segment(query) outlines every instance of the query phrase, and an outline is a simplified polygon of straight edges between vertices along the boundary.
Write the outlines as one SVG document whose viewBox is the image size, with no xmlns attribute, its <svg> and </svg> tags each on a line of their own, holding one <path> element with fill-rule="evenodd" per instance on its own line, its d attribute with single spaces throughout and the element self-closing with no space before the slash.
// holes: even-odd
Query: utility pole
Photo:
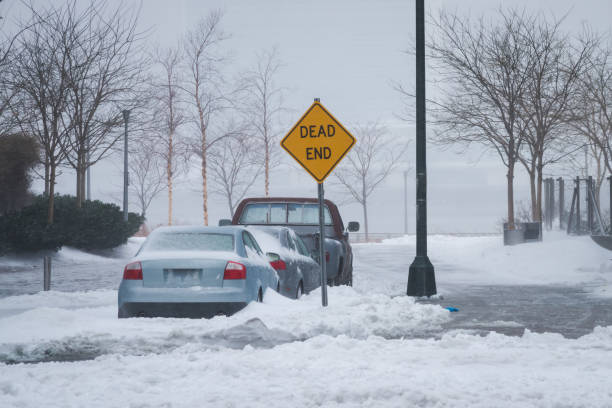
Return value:
<svg viewBox="0 0 612 408">
<path fill-rule="evenodd" d="M 417 209 L 416 218 L 416 256 L 410 267 L 407 289 L 407 296 L 430 296 L 437 293 L 436 286 L 434 268 L 427 255 L 427 191 L 426 168 L 426 117 L 425 94 L 425 33 L 424 0 L 416 0 L 416 135 L 416 205 Z"/>
<path fill-rule="evenodd" d="M 124 124 L 125 128 L 124 147 L 124 180 L 123 203 L 123 213 L 124 221 L 127 222 L 128 220 L 128 186 L 129 182 L 128 165 L 128 123 L 130 112 L 130 110 L 123 110 Z"/>
<path fill-rule="evenodd" d="M 408 172 L 406 169 L 403 174 L 404 174 L 404 234 L 407 235 L 408 233 L 408 195 L 407 188 Z"/>
</svg>

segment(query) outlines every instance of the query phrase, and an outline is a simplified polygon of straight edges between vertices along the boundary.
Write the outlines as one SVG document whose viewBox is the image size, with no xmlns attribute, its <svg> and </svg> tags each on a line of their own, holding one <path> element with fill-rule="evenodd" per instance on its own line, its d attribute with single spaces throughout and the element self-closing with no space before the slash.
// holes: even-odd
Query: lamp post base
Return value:
<svg viewBox="0 0 612 408">
<path fill-rule="evenodd" d="M 407 295 L 418 297 L 435 295 L 437 293 L 435 280 L 434 267 L 427 256 L 416 256 L 409 269 L 409 276 L 407 288 Z"/>
</svg>

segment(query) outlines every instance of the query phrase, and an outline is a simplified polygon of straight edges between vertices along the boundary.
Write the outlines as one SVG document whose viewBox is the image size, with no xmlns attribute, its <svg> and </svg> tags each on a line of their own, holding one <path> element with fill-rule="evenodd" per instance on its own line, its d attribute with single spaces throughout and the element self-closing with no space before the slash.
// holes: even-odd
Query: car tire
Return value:
<svg viewBox="0 0 612 408">
<path fill-rule="evenodd" d="M 300 281 L 296 290 L 296 294 L 295 299 L 300 299 L 303 294 L 304 294 L 303 285 L 302 281 Z"/>
<path fill-rule="evenodd" d="M 343 273 L 343 267 L 344 267 L 342 258 L 340 258 L 338 270 L 337 275 L 334 282 L 335 286 L 346 285 L 348 284 L 348 280 L 345 277 Z"/>
<path fill-rule="evenodd" d="M 258 292 L 257 298 L 257 302 L 260 303 L 264 302 L 263 301 L 263 293 L 261 287 Z"/>
</svg>

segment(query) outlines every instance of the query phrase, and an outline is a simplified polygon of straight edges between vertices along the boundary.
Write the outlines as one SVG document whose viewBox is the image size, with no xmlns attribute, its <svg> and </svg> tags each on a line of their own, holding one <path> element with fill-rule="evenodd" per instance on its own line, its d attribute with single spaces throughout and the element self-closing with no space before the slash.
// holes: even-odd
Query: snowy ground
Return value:
<svg viewBox="0 0 612 408">
<path fill-rule="evenodd" d="M 12 285 L 37 275 L 23 266 L 34 260 L 0 258 L 0 293 L 21 293 L 0 299 L 0 407 L 184 407 L 389 406 L 460 407 L 471 406 L 612 407 L 612 273 L 611 253 L 596 246 L 587 238 L 548 234 L 544 243 L 503 248 L 500 237 L 430 237 L 429 248 L 441 297 L 427 301 L 404 297 L 408 265 L 414 256 L 414 237 L 406 237 L 375 244 L 355 245 L 355 288 L 329 288 L 329 308 L 321 308 L 319 290 L 295 302 L 270 291 L 262 304 L 252 304 L 234 316 L 200 320 L 166 319 L 116 319 L 116 288 L 124 260 L 137 242 L 115 252 L 93 256 L 70 250 L 59 252 L 56 264 L 65 268 L 55 274 L 54 287 L 62 289 L 32 294 L 31 286 L 16 292 Z M 582 331 L 566 332 L 564 327 L 581 318 Z M 443 306 L 458 306 L 459 313 L 450 313 Z M 87 274 L 75 282 L 74 273 Z M 562 323 L 556 331 L 555 321 Z"/>
</svg>

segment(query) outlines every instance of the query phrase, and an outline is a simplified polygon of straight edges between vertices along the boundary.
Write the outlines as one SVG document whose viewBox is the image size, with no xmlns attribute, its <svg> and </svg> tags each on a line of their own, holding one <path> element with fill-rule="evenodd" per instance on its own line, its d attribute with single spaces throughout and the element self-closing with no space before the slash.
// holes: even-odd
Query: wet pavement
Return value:
<svg viewBox="0 0 612 408">
<path fill-rule="evenodd" d="M 568 338 L 576 338 L 592 332 L 596 326 L 612 326 L 612 298 L 599 298 L 593 296 L 583 289 L 575 287 L 555 286 L 458 286 L 441 299 L 426 300 L 422 299 L 418 302 L 438 304 L 444 307 L 452 307 L 459 310 L 452 313 L 452 320 L 443 326 L 445 331 L 457 329 L 483 334 L 493 331 L 509 335 L 522 335 L 526 329 L 539 333 L 547 332 L 558 333 Z"/>
<path fill-rule="evenodd" d="M 117 289 L 121 280 L 124 266 L 126 262 L 122 259 L 104 258 L 100 257 L 96 262 L 64 260 L 54 259 L 52 263 L 51 288 L 53 290 L 72 292 L 102 289 Z M 0 298 L 11 296 L 36 293 L 43 289 L 43 261 L 41 257 L 40 262 L 31 261 L 21 265 L 0 265 Z"/>
</svg>

